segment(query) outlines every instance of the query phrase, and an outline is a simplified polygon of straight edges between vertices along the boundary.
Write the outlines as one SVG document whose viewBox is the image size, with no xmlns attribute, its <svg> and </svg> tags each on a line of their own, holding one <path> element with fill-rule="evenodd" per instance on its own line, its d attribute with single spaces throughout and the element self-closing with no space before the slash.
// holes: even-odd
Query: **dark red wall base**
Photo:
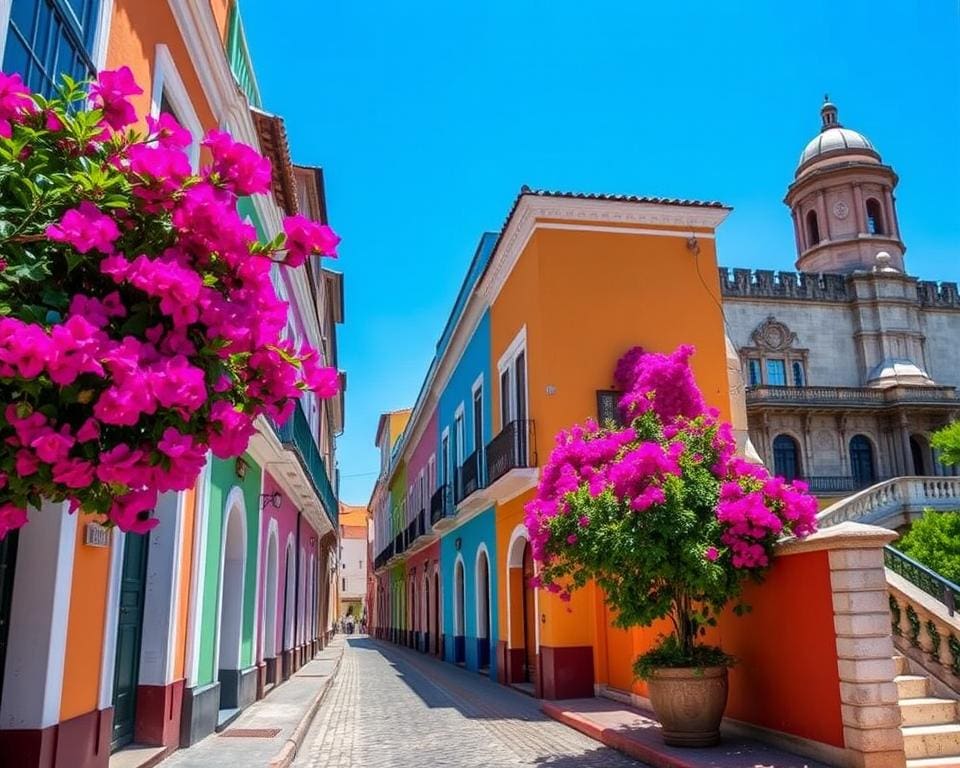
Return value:
<svg viewBox="0 0 960 768">
<path fill-rule="evenodd" d="M 172 747 L 179 745 L 184 683 L 183 679 L 164 686 L 138 686 L 135 731 L 135 739 L 137 743 L 154 746 Z"/>
<path fill-rule="evenodd" d="M 558 647 L 541 646 L 539 656 L 540 675 L 538 681 L 541 698 L 552 699 L 594 697 L 593 651 L 590 646 Z"/>
<path fill-rule="evenodd" d="M 0 764 L 5 768 L 106 768 L 109 762 L 112 725 L 112 707 L 104 710 L 96 710 L 44 729 L 24 730 L 0 730 Z"/>
</svg>

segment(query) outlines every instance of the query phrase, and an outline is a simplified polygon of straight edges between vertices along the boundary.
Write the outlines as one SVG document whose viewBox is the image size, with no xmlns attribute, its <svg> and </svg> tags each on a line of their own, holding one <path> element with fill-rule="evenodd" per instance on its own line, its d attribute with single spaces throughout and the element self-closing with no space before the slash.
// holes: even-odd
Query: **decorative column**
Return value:
<svg viewBox="0 0 960 768">
<path fill-rule="evenodd" d="M 901 447 L 903 454 L 903 462 L 902 466 L 904 475 L 912 475 L 916 473 L 916 468 L 912 466 L 912 452 L 910 442 L 909 424 L 906 413 L 901 413 L 899 417 L 900 427 L 899 431 L 900 435 Z"/>
<path fill-rule="evenodd" d="M 889 232 L 891 235 L 899 240 L 900 236 L 894 202 L 890 187 L 884 187 L 884 195 L 887 220 Z"/>
<path fill-rule="evenodd" d="M 897 686 L 894 680 L 896 672 L 882 548 L 898 536 L 893 531 L 852 522 L 846 522 L 825 529 L 801 541 L 793 541 L 781 546 L 778 556 L 827 549 L 832 594 L 844 751 L 827 762 L 852 768 L 902 768 L 905 760 Z"/>
<path fill-rule="evenodd" d="M 820 189 L 817 193 L 817 207 L 820 226 L 820 241 L 822 242 L 831 240 L 830 226 L 826 208 L 824 192 Z"/>
<path fill-rule="evenodd" d="M 865 207 L 861 184 L 854 184 L 853 188 L 854 196 L 855 217 L 858 235 L 867 233 L 865 215 Z"/>
<path fill-rule="evenodd" d="M 795 237 L 797 248 L 797 253 L 799 254 L 806 250 L 806 239 L 803 225 L 800 219 L 800 214 L 798 208 L 793 209 L 792 216 L 795 232 Z"/>
</svg>

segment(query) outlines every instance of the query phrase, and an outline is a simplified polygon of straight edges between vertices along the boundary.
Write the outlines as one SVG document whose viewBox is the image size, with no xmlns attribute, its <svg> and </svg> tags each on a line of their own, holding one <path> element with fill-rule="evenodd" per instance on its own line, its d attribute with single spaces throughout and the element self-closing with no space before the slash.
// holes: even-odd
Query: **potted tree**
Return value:
<svg viewBox="0 0 960 768">
<path fill-rule="evenodd" d="M 815 530 L 816 502 L 801 482 L 788 483 L 736 455 L 731 425 L 719 422 L 717 411 L 707 408 L 688 363 L 694 349 L 683 346 L 670 355 L 631 350 L 620 360 L 614 377 L 624 393 L 619 404 L 624 425 L 586 423 L 560 435 L 541 476 L 535 498 L 526 506 L 526 522 L 538 571 L 535 583 L 569 601 L 572 592 L 592 580 L 602 589 L 620 627 L 647 626 L 666 618 L 672 630 L 635 661 L 634 674 L 646 681 L 653 710 L 662 724 L 665 743 L 680 746 L 716 745 L 727 695 L 727 669 L 734 661 L 722 649 L 705 643 L 704 636 L 726 604 L 740 596 L 744 579 L 761 579 L 777 540 L 786 535 L 805 536 Z"/>
<path fill-rule="evenodd" d="M 0 537 L 26 523 L 28 507 L 39 508 L 42 500 L 63 502 L 127 531 L 144 532 L 158 523 L 151 515 L 159 493 L 192 487 L 210 452 L 223 459 L 243 454 L 260 414 L 282 423 L 305 389 L 329 398 L 337 392 L 338 376 L 310 346 L 295 347 L 283 334 L 289 309 L 274 290 L 275 267 L 297 268 L 312 254 L 334 256 L 338 237 L 327 227 L 294 215 L 284 221 L 285 234 L 264 245 L 236 210 L 238 197 L 267 193 L 271 185 L 270 162 L 223 132 L 213 131 L 202 140 L 204 165 L 195 173 L 186 149 L 197 140 L 167 113 L 146 119 L 146 131 L 132 129 L 138 119 L 129 97 L 142 92 L 126 66 L 85 85 L 65 77 L 55 98 L 31 94 L 17 74 L 0 74 L 0 483 Z"/>
</svg>

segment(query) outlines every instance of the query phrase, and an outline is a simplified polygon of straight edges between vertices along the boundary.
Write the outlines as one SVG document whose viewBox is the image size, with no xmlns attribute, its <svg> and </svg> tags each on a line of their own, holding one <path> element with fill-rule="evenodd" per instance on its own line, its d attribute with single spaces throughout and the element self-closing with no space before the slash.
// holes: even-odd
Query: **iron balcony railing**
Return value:
<svg viewBox="0 0 960 768">
<path fill-rule="evenodd" d="M 426 534 L 425 520 L 426 514 L 425 509 L 421 509 L 415 518 L 411 521 L 406 530 L 406 547 L 409 549 L 418 538 Z"/>
<path fill-rule="evenodd" d="M 396 536 L 394 542 L 394 555 L 400 555 L 406 550 L 405 532 L 401 530 Z"/>
<path fill-rule="evenodd" d="M 309 479 L 312 486 L 335 530 L 338 529 L 339 504 L 328 474 L 324 460 L 321 455 L 307 417 L 298 401 L 290 418 L 283 425 L 273 424 L 281 445 L 296 456 L 302 468 Z"/>
<path fill-rule="evenodd" d="M 811 492 L 815 494 L 844 493 L 851 493 L 871 486 L 888 478 L 876 476 L 872 478 L 858 478 L 851 476 L 813 476 L 796 478 L 808 485 Z"/>
<path fill-rule="evenodd" d="M 536 446 L 534 422 L 530 420 L 516 420 L 509 423 L 486 445 L 486 463 L 488 482 L 491 485 L 508 472 L 514 469 L 528 468 L 537 466 Z"/>
<path fill-rule="evenodd" d="M 747 387 L 746 394 L 747 406 L 757 406 L 766 404 L 804 406 L 883 407 L 902 403 L 921 404 L 943 404 L 954 405 L 958 403 L 955 387 L 919 386 L 899 385 L 887 388 L 812 386 L 764 386 Z"/>
<path fill-rule="evenodd" d="M 960 601 L 960 586 L 950 581 L 891 546 L 887 545 L 884 549 L 884 556 L 885 566 L 899 575 L 942 603 L 947 609 L 950 616 L 954 615 L 957 606 Z"/>
<path fill-rule="evenodd" d="M 381 552 L 375 559 L 375 569 L 381 569 L 394 554 L 394 543 L 392 540 Z"/>
<path fill-rule="evenodd" d="M 479 448 L 464 460 L 459 472 L 458 495 L 457 503 L 465 499 L 484 486 L 482 467 L 482 461 L 483 449 Z"/>
<path fill-rule="evenodd" d="M 432 494 L 430 505 L 430 519 L 431 525 L 436 525 L 438 521 L 453 515 L 454 509 L 451 496 L 451 487 L 447 484 L 443 484 Z"/>
</svg>

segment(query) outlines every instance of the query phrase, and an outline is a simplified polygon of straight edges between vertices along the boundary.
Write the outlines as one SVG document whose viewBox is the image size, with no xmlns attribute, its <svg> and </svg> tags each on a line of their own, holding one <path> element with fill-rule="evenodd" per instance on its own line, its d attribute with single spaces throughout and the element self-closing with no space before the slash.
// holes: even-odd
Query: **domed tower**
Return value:
<svg viewBox="0 0 960 768">
<path fill-rule="evenodd" d="M 879 154 L 867 137 L 839 124 L 837 107 L 826 97 L 821 109 L 822 126 L 819 134 L 810 141 L 802 152 L 793 182 L 788 189 L 785 202 L 790 207 L 794 223 L 798 257 L 796 263 L 798 271 L 814 273 L 850 273 L 856 271 L 873 271 L 877 266 L 876 254 L 886 252 L 891 257 L 881 266 L 903 272 L 905 247 L 901 241 L 893 195 L 898 179 L 892 168 L 883 164 Z"/>
</svg>

